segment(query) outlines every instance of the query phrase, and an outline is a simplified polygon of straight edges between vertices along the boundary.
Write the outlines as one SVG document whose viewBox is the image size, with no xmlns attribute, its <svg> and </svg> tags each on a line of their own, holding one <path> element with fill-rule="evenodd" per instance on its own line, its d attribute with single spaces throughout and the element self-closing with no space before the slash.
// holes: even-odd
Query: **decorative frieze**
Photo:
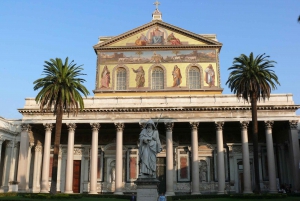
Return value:
<svg viewBox="0 0 300 201">
<path fill-rule="evenodd" d="M 241 130 L 247 130 L 249 125 L 249 121 L 240 121 L 240 126 Z"/>
<path fill-rule="evenodd" d="M 51 132 L 54 126 L 52 126 L 54 125 L 50 123 L 47 123 L 43 124 L 45 128 L 45 131 L 50 131 Z"/>
<path fill-rule="evenodd" d="M 94 131 L 99 131 L 100 127 L 101 127 L 100 124 L 101 123 L 90 123 L 91 126 L 93 131 L 96 130 Z"/>
<path fill-rule="evenodd" d="M 297 129 L 298 125 L 298 120 L 293 120 L 289 121 L 290 130 L 291 129 Z"/>
<path fill-rule="evenodd" d="M 119 131 L 123 131 L 125 127 L 124 123 L 115 123 L 116 130 Z"/>
<path fill-rule="evenodd" d="M 81 148 L 74 148 L 74 152 L 73 150 L 74 155 L 82 155 L 83 153 L 83 149 Z"/>
<path fill-rule="evenodd" d="M 191 130 L 197 130 L 199 125 L 199 122 L 190 122 L 190 126 Z"/>
<path fill-rule="evenodd" d="M 222 130 L 224 125 L 224 122 L 215 122 L 215 127 L 217 131 L 220 130 Z"/>
<path fill-rule="evenodd" d="M 75 131 L 76 127 L 76 124 L 74 123 L 68 123 L 67 126 L 68 126 L 68 130 L 71 131 Z"/>
<path fill-rule="evenodd" d="M 165 126 L 166 130 L 170 132 L 171 131 L 173 130 L 174 123 L 172 122 L 165 122 Z"/>
<path fill-rule="evenodd" d="M 264 121 L 265 125 L 265 129 L 272 129 L 274 122 L 275 121 Z"/>
</svg>

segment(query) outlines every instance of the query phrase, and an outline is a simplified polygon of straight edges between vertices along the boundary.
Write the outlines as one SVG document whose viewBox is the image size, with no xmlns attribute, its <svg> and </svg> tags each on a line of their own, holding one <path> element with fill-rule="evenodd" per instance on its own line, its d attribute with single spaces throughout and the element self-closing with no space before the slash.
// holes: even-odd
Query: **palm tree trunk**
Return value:
<svg viewBox="0 0 300 201">
<path fill-rule="evenodd" d="M 252 130 L 253 148 L 254 167 L 255 181 L 255 186 L 254 193 L 260 194 L 261 193 L 260 186 L 259 173 L 259 169 L 258 150 L 258 131 L 257 112 L 257 98 L 255 93 L 251 93 L 251 103 L 252 121 Z"/>
<path fill-rule="evenodd" d="M 62 122 L 63 112 L 63 108 L 61 102 L 58 106 L 56 116 L 55 136 L 54 143 L 53 163 L 52 166 L 52 173 L 51 186 L 50 193 L 52 194 L 56 194 L 57 190 L 57 178 L 58 160 L 59 148 L 61 136 Z"/>
</svg>

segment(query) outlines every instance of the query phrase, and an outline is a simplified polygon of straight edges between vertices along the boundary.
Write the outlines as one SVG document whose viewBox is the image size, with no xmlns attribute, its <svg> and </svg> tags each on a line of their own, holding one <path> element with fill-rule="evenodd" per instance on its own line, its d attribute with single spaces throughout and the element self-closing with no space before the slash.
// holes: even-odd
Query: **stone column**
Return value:
<svg viewBox="0 0 300 201">
<path fill-rule="evenodd" d="M 290 130 L 289 133 L 289 145 L 291 166 L 290 167 L 292 174 L 292 181 L 293 181 L 292 185 L 292 189 L 295 191 L 299 192 L 300 190 L 300 161 L 299 146 L 299 142 L 297 130 L 298 122 L 297 120 L 292 120 L 294 121 L 289 121 Z"/>
<path fill-rule="evenodd" d="M 190 122 L 191 132 L 191 141 L 192 159 L 192 194 L 200 194 L 199 187 L 200 180 L 199 179 L 199 168 L 198 149 L 198 129 L 199 123 L 197 122 Z"/>
<path fill-rule="evenodd" d="M 252 193 L 251 182 L 251 176 L 250 171 L 251 173 L 250 166 L 249 152 L 248 137 L 248 128 L 249 122 L 247 121 L 244 121 L 240 122 L 241 131 L 242 147 L 243 168 L 243 175 L 244 185 L 244 189 L 243 193 L 245 194 L 249 194 Z"/>
<path fill-rule="evenodd" d="M 40 192 L 40 182 L 41 176 L 40 178 L 42 159 L 41 161 L 42 155 L 42 146 L 39 144 L 35 146 L 35 156 L 34 161 L 33 182 L 33 187 L 32 191 L 33 193 L 37 193 Z"/>
<path fill-rule="evenodd" d="M 123 161 L 123 131 L 125 126 L 124 123 L 115 123 L 116 129 L 117 130 L 116 135 L 116 162 L 115 167 L 116 171 L 115 184 L 115 190 L 114 194 L 123 194 L 122 189 L 122 179 Z"/>
<path fill-rule="evenodd" d="M 26 183 L 30 181 L 26 181 L 27 169 L 28 157 L 29 139 L 29 132 L 31 132 L 31 126 L 28 124 L 22 124 L 21 127 L 20 146 L 19 155 L 18 170 L 18 174 L 17 179 L 19 183 L 18 188 L 19 192 L 26 192 Z"/>
<path fill-rule="evenodd" d="M 48 124 L 44 124 L 45 130 L 44 148 L 43 157 L 42 173 L 41 186 L 41 193 L 48 193 L 49 191 L 49 176 L 50 156 L 51 138 L 51 133 L 54 125 L 46 123 Z"/>
<path fill-rule="evenodd" d="M 7 141 L 6 143 L 6 147 L 4 159 L 3 163 L 4 163 L 3 169 L 2 180 L 2 187 L 6 192 L 8 189 L 8 185 L 10 173 L 11 165 L 11 156 L 14 145 L 13 141 Z"/>
<path fill-rule="evenodd" d="M 4 141 L 4 139 L 1 135 L 0 137 L 0 165 L 1 163 L 1 157 L 2 145 Z"/>
<path fill-rule="evenodd" d="M 265 121 L 265 132 L 266 136 L 267 152 L 268 167 L 269 183 L 269 193 L 277 193 L 276 182 L 276 173 L 274 151 L 272 133 L 272 127 L 274 122 L 272 121 Z"/>
<path fill-rule="evenodd" d="M 28 150 L 28 158 L 27 167 L 26 182 L 27 180 L 26 185 L 26 191 L 29 191 L 30 175 L 31 163 L 32 153 L 32 149 L 34 145 L 34 143 L 30 143 Z"/>
<path fill-rule="evenodd" d="M 73 167 L 74 149 L 74 137 L 75 133 L 76 125 L 75 123 L 71 123 L 67 124 L 69 132 L 68 133 L 68 145 L 67 156 L 66 173 L 65 189 L 65 193 L 73 193 L 72 187 L 73 181 Z"/>
<path fill-rule="evenodd" d="M 174 190 L 173 184 L 174 184 L 174 177 L 173 173 L 174 169 L 173 160 L 173 144 L 172 135 L 172 131 L 174 124 L 173 122 L 167 122 L 166 124 L 165 122 L 166 134 L 166 192 L 166 196 L 170 196 L 175 195 Z"/>
<path fill-rule="evenodd" d="M 225 165 L 224 160 L 223 135 L 223 128 L 224 122 L 215 122 L 216 130 L 217 148 L 217 170 L 218 176 L 217 174 L 218 180 L 218 194 L 224 194 L 225 184 Z"/>
<path fill-rule="evenodd" d="M 92 131 L 92 140 L 91 151 L 90 170 L 90 190 L 89 194 L 97 194 L 97 170 L 98 152 L 98 133 L 100 126 L 100 124 L 98 123 L 91 123 Z"/>
<path fill-rule="evenodd" d="M 14 141 L 11 152 L 11 166 L 10 170 L 9 181 L 17 180 L 16 179 L 16 171 L 17 165 L 16 165 L 18 153 L 18 143 L 15 141 Z"/>
</svg>

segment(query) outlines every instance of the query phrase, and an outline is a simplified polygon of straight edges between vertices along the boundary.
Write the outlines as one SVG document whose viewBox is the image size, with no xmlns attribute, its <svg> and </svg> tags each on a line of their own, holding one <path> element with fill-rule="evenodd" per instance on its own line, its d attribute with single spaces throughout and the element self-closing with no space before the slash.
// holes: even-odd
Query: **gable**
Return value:
<svg viewBox="0 0 300 201">
<path fill-rule="evenodd" d="M 153 26 L 151 27 L 141 31 L 138 33 L 116 42 L 108 46 L 147 46 L 158 45 L 162 46 L 165 45 L 169 46 L 176 45 L 205 45 L 207 44 L 202 41 L 196 40 L 187 36 L 163 27 L 161 26 Z"/>
<path fill-rule="evenodd" d="M 207 37 L 202 36 L 174 26 L 166 23 L 158 21 L 154 21 L 120 35 L 107 40 L 94 46 L 95 50 L 102 47 L 128 47 L 163 46 L 212 46 L 216 47 L 217 46 L 221 47 L 223 45 L 218 42 Z"/>
</svg>

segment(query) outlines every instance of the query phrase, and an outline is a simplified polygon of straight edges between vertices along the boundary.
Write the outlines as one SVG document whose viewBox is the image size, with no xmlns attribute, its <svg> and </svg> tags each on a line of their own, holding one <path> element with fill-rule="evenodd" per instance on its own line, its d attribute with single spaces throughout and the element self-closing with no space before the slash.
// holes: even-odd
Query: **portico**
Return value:
<svg viewBox="0 0 300 201">
<path fill-rule="evenodd" d="M 239 102 L 234 96 L 225 96 L 220 95 L 200 97 L 208 102 L 201 102 L 206 106 L 196 106 L 197 97 L 171 98 L 159 97 L 155 98 L 162 101 L 142 106 L 136 107 L 135 98 L 122 98 L 123 103 L 116 102 L 114 98 L 105 99 L 114 111 L 108 120 L 105 114 L 97 116 L 95 120 L 87 122 L 85 117 L 95 115 L 94 109 L 89 106 L 89 100 L 86 100 L 86 108 L 73 121 L 71 116 L 64 126 L 60 156 L 61 172 L 59 177 L 62 182 L 58 191 L 71 193 L 73 184 L 63 183 L 69 178 L 73 178 L 73 174 L 67 175 L 73 163 L 69 162 L 76 155 L 81 162 L 80 179 L 81 177 L 80 192 L 94 193 L 107 192 L 114 192 L 119 195 L 128 192 L 134 192 L 135 186 L 133 182 L 137 175 L 138 170 L 137 143 L 140 130 L 140 124 L 146 119 L 152 119 L 159 122 L 158 127 L 163 147 L 163 154 L 166 159 L 166 192 L 171 195 L 180 192 L 188 192 L 195 194 L 213 192 L 223 194 L 224 190 L 237 192 L 241 181 L 244 187 L 242 193 L 252 193 L 253 168 L 251 167 L 252 153 L 251 137 L 248 136 L 249 130 L 248 126 L 251 122 L 249 106 Z M 293 132 L 289 127 L 289 122 L 295 122 L 296 120 L 285 121 L 282 116 L 278 116 L 281 105 L 285 104 L 282 110 L 288 115 L 286 108 L 294 108 L 291 97 L 289 97 L 290 102 L 286 104 L 286 96 L 280 95 L 273 95 L 270 100 L 270 104 L 274 105 L 278 104 L 276 111 L 271 111 L 266 102 L 260 106 L 262 114 L 266 109 L 271 117 L 259 118 L 260 145 L 261 153 L 262 186 L 268 192 L 276 192 L 276 175 L 276 171 L 284 171 L 284 169 L 277 170 L 270 168 L 275 166 L 275 155 L 273 139 L 285 134 L 288 140 L 288 134 Z M 43 115 L 44 119 L 41 123 L 30 124 L 31 127 L 44 127 L 45 131 L 39 134 L 45 136 L 44 147 L 44 158 L 49 146 L 49 133 L 51 125 L 43 122 L 50 122 L 54 120 L 52 116 Z M 188 104 L 188 107 L 180 107 L 180 118 L 173 118 L 177 115 L 178 109 L 157 108 L 157 105 L 165 104 L 170 107 L 180 101 L 182 105 Z M 242 159 L 244 175 L 242 180 L 238 179 L 237 175 L 239 171 L 237 162 Z M 115 181 L 112 180 L 111 169 L 109 163 L 115 160 Z M 229 146 L 230 165 L 226 164 L 228 153 L 224 147 L 224 142 Z M 211 122 L 209 116 L 217 111 L 220 117 Z M 215 99 L 219 100 L 218 104 L 223 105 L 222 101 L 226 102 L 227 106 L 215 107 L 215 102 L 209 102 Z M 205 170 L 200 170 L 199 162 L 204 160 L 207 166 Z M 49 171 L 49 164 L 44 162 L 42 166 L 42 172 Z M 268 180 L 264 181 L 265 170 L 268 170 Z M 101 98 L 93 99 L 93 106 L 97 101 L 102 102 Z M 130 111 L 138 110 L 143 111 L 138 115 Z M 116 107 L 127 108 L 126 111 L 116 109 Z M 242 112 L 246 118 L 237 118 Z M 228 106 L 228 101 L 236 107 Z M 191 171 L 184 167 L 192 166 Z M 26 114 L 26 109 L 22 109 L 22 113 Z M 230 117 L 223 117 L 230 112 Z M 138 120 L 137 116 L 145 117 Z M 146 103 L 150 100 L 143 98 Z M 273 130 L 276 126 L 275 137 Z M 64 174 L 63 169 L 69 170 Z M 204 145 L 211 147 L 204 149 Z M 207 175 L 200 178 L 200 174 Z M 228 171 L 231 177 L 229 182 Z M 94 177 L 88 176 L 96 173 Z M 26 100 L 31 103 L 31 98 Z M 110 148 L 104 148 L 111 144 Z M 83 135 L 86 140 L 82 141 Z M 264 156 L 268 161 L 263 160 Z M 190 101 L 195 99 L 195 103 Z M 111 110 L 106 107 L 106 111 Z M 48 185 L 50 180 L 48 176 Z"/>
</svg>

